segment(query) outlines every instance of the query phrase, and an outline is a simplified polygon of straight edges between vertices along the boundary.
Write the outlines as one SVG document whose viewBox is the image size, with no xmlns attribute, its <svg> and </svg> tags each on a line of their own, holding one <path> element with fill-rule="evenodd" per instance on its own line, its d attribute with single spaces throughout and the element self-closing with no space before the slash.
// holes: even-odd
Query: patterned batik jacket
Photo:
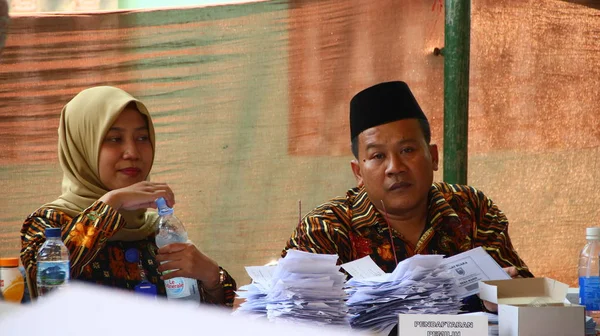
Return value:
<svg viewBox="0 0 600 336">
<path fill-rule="evenodd" d="M 69 250 L 70 258 L 70 278 L 95 283 L 107 286 L 132 290 L 142 279 L 142 270 L 148 281 L 156 285 L 158 294 L 162 296 L 166 295 L 164 284 L 157 269 L 158 265 L 155 258 L 158 249 L 153 235 L 143 240 L 127 242 L 123 241 L 107 241 L 115 232 L 126 224 L 120 214 L 107 204 L 97 201 L 74 218 L 58 210 L 46 208 L 40 208 L 27 217 L 23 225 L 21 232 L 22 247 L 21 252 L 21 260 L 26 269 L 32 297 L 36 297 L 38 293 L 35 283 L 37 269 L 36 264 L 36 254 L 45 240 L 45 229 L 51 227 L 61 228 L 63 241 Z M 234 301 L 236 285 L 235 280 L 224 270 L 225 278 L 223 284 L 226 306 L 232 306 Z M 214 302 L 199 280 L 198 284 L 202 302 L 211 303 Z M 127 251 L 134 249 L 139 254 L 139 262 L 128 262 L 125 256 Z"/>
<path fill-rule="evenodd" d="M 450 256 L 481 246 L 502 267 L 514 266 L 521 277 L 534 277 L 528 268 L 518 255 L 512 245 L 508 232 L 508 220 L 504 214 L 491 199 L 473 187 L 443 183 L 434 183 L 429 191 L 428 214 L 426 225 L 417 245 L 413 246 L 394 230 L 390 233 L 386 220 L 370 201 L 364 188 L 354 188 L 348 191 L 345 197 L 338 197 L 318 207 L 306 215 L 294 231 L 283 252 L 290 248 L 322 254 L 337 254 L 339 258 L 338 263 L 346 263 L 369 255 L 381 269 L 389 273 L 396 268 L 395 254 L 399 262 L 416 254 L 439 254 Z M 480 301 L 467 303 L 466 311 L 481 310 Z"/>
</svg>

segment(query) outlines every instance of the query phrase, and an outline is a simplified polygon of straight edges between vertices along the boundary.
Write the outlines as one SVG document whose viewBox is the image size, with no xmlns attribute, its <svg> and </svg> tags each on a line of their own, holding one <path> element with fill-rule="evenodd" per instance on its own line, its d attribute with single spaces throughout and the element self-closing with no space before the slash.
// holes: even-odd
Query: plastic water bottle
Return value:
<svg viewBox="0 0 600 336">
<path fill-rule="evenodd" d="M 580 291 L 579 294 L 579 300 L 581 305 L 585 306 L 586 314 L 594 319 L 597 324 L 600 322 L 600 238 L 600 228 L 595 227 L 586 229 L 586 236 L 587 242 L 581 252 L 578 266 Z"/>
<path fill-rule="evenodd" d="M 159 219 L 159 231 L 156 237 L 156 243 L 159 248 L 172 243 L 184 243 L 188 241 L 187 233 L 182 223 L 173 213 L 173 209 L 168 207 L 164 198 L 160 198 L 155 201 L 158 207 Z M 197 280 L 188 278 L 178 277 L 170 279 L 164 281 L 168 299 L 188 300 L 200 303 L 200 295 L 198 287 Z"/>
<path fill-rule="evenodd" d="M 39 295 L 42 296 L 55 289 L 66 286 L 68 283 L 70 271 L 69 253 L 67 248 L 61 240 L 61 228 L 46 228 L 45 232 L 46 240 L 40 249 L 37 255 L 37 286 Z"/>
</svg>

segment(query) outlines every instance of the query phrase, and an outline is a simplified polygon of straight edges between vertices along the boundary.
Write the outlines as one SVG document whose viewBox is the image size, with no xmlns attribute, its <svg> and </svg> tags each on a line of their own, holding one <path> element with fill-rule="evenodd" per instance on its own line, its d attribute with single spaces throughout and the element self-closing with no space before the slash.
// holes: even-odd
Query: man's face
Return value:
<svg viewBox="0 0 600 336">
<path fill-rule="evenodd" d="M 358 160 L 353 160 L 351 165 L 359 186 L 364 185 L 369 198 L 376 208 L 383 211 L 382 200 L 385 205 L 385 209 L 388 213 L 400 216 L 427 204 L 428 193 L 433 181 L 433 172 L 438 170 L 438 155 L 437 146 L 427 144 L 419 123 L 418 119 L 404 119 L 367 129 L 358 135 Z"/>
</svg>

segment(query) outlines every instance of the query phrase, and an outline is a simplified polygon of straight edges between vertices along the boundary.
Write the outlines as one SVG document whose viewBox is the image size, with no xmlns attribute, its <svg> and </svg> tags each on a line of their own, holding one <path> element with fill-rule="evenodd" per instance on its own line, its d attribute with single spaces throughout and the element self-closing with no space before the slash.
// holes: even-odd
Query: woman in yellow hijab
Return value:
<svg viewBox="0 0 600 336">
<path fill-rule="evenodd" d="M 59 127 L 59 161 L 63 171 L 62 194 L 58 199 L 44 205 L 33 213 L 25 220 L 21 232 L 22 245 L 21 258 L 27 270 L 31 295 L 38 296 L 36 285 L 36 256 L 39 248 L 45 240 L 45 229 L 50 227 L 61 228 L 62 238 L 70 253 L 70 278 L 121 288 L 132 289 L 145 277 L 156 286 L 160 295 L 165 295 L 165 288 L 160 273 L 167 270 L 164 265 L 158 266 L 162 261 L 168 261 L 179 270 L 163 275 L 164 280 L 177 276 L 198 279 L 201 290 L 201 301 L 229 305 L 233 304 L 235 281 L 214 261 L 200 251 L 192 244 L 170 244 L 158 250 L 154 239 L 157 228 L 157 214 L 146 209 L 155 206 L 154 200 L 163 196 L 170 207 L 175 203 L 174 194 L 167 184 L 148 180 L 154 158 L 155 146 L 155 134 L 151 117 L 145 105 L 121 89 L 105 86 L 86 89 L 74 97 L 62 110 Z M 138 258 L 131 258 L 132 252 Z"/>
</svg>

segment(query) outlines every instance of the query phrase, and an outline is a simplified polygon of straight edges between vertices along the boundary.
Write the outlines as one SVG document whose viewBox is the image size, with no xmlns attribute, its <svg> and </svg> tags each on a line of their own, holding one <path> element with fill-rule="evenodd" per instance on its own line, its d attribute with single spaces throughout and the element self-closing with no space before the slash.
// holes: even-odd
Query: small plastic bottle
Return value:
<svg viewBox="0 0 600 336">
<path fill-rule="evenodd" d="M 69 252 L 67 248 L 61 240 L 61 232 L 60 228 L 48 228 L 45 230 L 46 240 L 39 250 L 37 257 L 37 287 L 39 295 L 42 296 L 55 289 L 66 286 L 68 283 L 70 272 Z"/>
<path fill-rule="evenodd" d="M 592 317 L 598 325 L 600 322 L 600 227 L 586 228 L 586 235 L 587 243 L 583 248 L 580 255 L 578 268 L 579 284 L 580 289 L 579 296 L 579 301 L 581 305 L 585 306 L 586 315 Z"/>
<path fill-rule="evenodd" d="M 19 258 L 0 258 L 0 297 L 7 301 L 17 303 L 21 303 L 25 290 L 25 285 L 24 278 L 19 270 Z"/>
</svg>

